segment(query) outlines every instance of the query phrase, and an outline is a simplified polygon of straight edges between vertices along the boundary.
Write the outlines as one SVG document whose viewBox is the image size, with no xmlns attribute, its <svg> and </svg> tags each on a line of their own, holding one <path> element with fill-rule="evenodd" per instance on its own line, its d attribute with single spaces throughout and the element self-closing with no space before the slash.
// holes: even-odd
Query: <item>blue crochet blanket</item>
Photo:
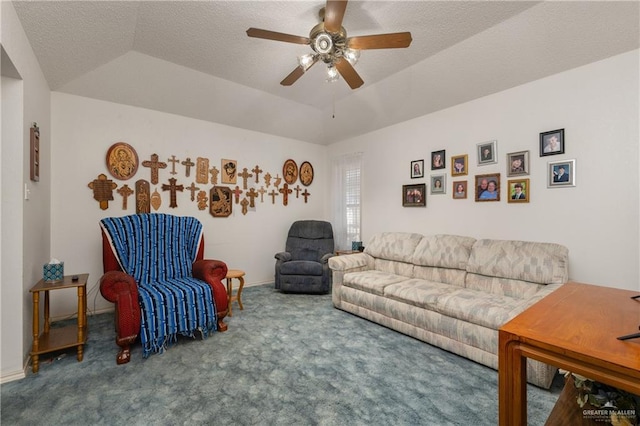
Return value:
<svg viewBox="0 0 640 426">
<path fill-rule="evenodd" d="M 176 341 L 178 334 L 193 337 L 196 330 L 201 332 L 203 338 L 217 328 L 215 304 L 211 288 L 208 284 L 192 277 L 192 265 L 196 258 L 202 234 L 202 224 L 195 218 L 153 213 L 101 219 L 100 223 L 124 272 L 134 277 L 137 284 L 141 311 L 141 330 L 140 335 L 145 359 L 151 352 L 161 352 L 170 344 Z"/>
</svg>

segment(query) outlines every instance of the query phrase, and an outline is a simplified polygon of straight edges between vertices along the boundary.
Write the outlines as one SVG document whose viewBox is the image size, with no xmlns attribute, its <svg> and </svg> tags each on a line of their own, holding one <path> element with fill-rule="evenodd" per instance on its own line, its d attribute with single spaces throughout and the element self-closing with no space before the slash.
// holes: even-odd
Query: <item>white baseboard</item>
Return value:
<svg viewBox="0 0 640 426">
<path fill-rule="evenodd" d="M 1 375 L 0 378 L 0 384 L 4 384 L 13 381 L 22 379 L 26 377 L 26 370 L 28 367 L 28 365 L 25 365 L 24 370 L 20 370 Z"/>
</svg>

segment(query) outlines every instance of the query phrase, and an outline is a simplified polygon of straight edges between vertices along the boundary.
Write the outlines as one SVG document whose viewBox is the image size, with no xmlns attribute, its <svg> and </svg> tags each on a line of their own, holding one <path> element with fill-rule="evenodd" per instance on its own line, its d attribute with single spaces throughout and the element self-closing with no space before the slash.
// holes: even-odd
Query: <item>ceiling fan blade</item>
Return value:
<svg viewBox="0 0 640 426">
<path fill-rule="evenodd" d="M 342 27 L 342 23 L 345 12 L 347 5 L 347 0 L 327 0 L 325 8 L 324 23 L 324 27 L 326 31 L 332 33 L 339 33 Z"/>
<path fill-rule="evenodd" d="M 353 89 L 359 88 L 364 82 L 362 79 L 350 63 L 346 59 L 342 59 L 335 63 L 335 66 L 344 79 L 349 85 Z"/>
<path fill-rule="evenodd" d="M 411 44 L 412 38 L 410 32 L 401 32 L 399 33 L 394 33 L 351 37 L 347 39 L 347 46 L 350 48 L 359 50 L 372 49 L 400 48 L 406 48 Z"/>
<path fill-rule="evenodd" d="M 246 32 L 249 37 L 252 37 L 266 39 L 285 42 L 300 44 L 309 44 L 311 40 L 307 37 L 298 36 L 282 33 L 266 30 L 254 28 L 249 28 Z"/>
<path fill-rule="evenodd" d="M 281 85 L 286 86 L 290 86 L 298 80 L 306 71 L 303 67 L 299 65 L 299 66 L 294 69 L 291 73 L 280 82 Z M 318 56 L 315 56 L 312 62 L 307 68 L 307 70 L 313 66 L 318 60 Z"/>
</svg>

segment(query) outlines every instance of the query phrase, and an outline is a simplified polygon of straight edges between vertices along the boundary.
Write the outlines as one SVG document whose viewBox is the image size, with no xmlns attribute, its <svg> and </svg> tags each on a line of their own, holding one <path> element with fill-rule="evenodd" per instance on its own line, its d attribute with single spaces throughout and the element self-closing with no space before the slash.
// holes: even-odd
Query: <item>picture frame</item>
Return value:
<svg viewBox="0 0 640 426">
<path fill-rule="evenodd" d="M 530 181 L 527 177 L 527 179 L 520 179 L 508 180 L 508 189 L 507 187 L 508 195 L 508 203 L 528 203 L 530 199 Z"/>
<path fill-rule="evenodd" d="M 422 160 L 417 160 L 411 161 L 411 165 L 410 174 L 411 179 L 419 178 L 423 178 L 424 176 L 424 159 L 420 159 Z"/>
<path fill-rule="evenodd" d="M 477 151 L 478 165 L 485 165 L 497 163 L 497 140 L 489 141 L 477 144 Z"/>
<path fill-rule="evenodd" d="M 446 151 L 444 150 L 441 150 L 437 151 L 433 151 L 431 154 L 431 170 L 437 170 L 446 168 Z"/>
<path fill-rule="evenodd" d="M 214 217 L 227 217 L 231 215 L 233 204 L 231 188 L 224 186 L 213 186 L 210 190 L 210 214 Z"/>
<path fill-rule="evenodd" d="M 446 174 L 440 174 L 438 175 L 430 175 L 430 182 L 431 194 L 446 194 Z"/>
<path fill-rule="evenodd" d="M 463 155 L 451 156 L 451 176 L 462 176 L 468 174 L 468 154 Z"/>
<path fill-rule="evenodd" d="M 426 207 L 426 184 L 402 185 L 402 203 L 403 207 Z"/>
<path fill-rule="evenodd" d="M 540 134 L 540 157 L 552 155 L 565 154 L 565 144 L 564 129 L 558 129 L 541 133 Z"/>
<path fill-rule="evenodd" d="M 228 159 L 221 159 L 221 183 L 226 184 L 237 184 L 237 161 Z"/>
<path fill-rule="evenodd" d="M 475 186 L 475 201 L 479 202 L 490 201 L 500 201 L 500 173 L 493 173 L 491 174 L 486 174 L 476 175 L 474 180 Z"/>
<path fill-rule="evenodd" d="M 576 176 L 576 159 L 571 159 L 569 160 L 565 160 L 549 162 L 547 175 L 548 179 L 547 188 L 572 187 L 576 186 L 575 176 Z"/>
<path fill-rule="evenodd" d="M 312 165 L 309 161 L 304 161 L 300 166 L 299 174 L 300 182 L 305 186 L 309 186 L 313 182 L 314 176 L 314 170 Z"/>
<path fill-rule="evenodd" d="M 529 151 L 518 151 L 520 152 L 507 153 L 507 177 L 529 175 Z"/>
<path fill-rule="evenodd" d="M 138 156 L 136 150 L 130 145 L 124 142 L 117 142 L 110 147 L 107 151 L 106 158 L 106 165 L 109 172 L 114 178 L 121 180 L 127 180 L 134 176 L 137 171 L 139 164 Z"/>
<path fill-rule="evenodd" d="M 466 199 L 468 191 L 467 190 L 467 182 L 466 180 L 464 181 L 453 181 L 452 192 L 452 198 L 455 199 Z"/>
<path fill-rule="evenodd" d="M 284 180 L 287 184 L 292 185 L 297 181 L 299 172 L 298 167 L 296 163 L 293 159 L 287 159 L 283 165 L 283 169 L 282 171 Z"/>
</svg>

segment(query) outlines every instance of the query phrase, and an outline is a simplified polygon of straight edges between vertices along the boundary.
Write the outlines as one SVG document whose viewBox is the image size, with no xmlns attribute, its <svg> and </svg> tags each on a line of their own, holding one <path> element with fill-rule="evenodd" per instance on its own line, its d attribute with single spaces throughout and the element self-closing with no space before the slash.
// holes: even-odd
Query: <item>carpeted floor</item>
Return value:
<svg viewBox="0 0 640 426">
<path fill-rule="evenodd" d="M 134 347 L 130 364 L 116 366 L 112 313 L 89 317 L 89 336 L 83 362 L 77 363 L 73 349 L 59 359 L 43 357 L 39 373 L 1 386 L 1 422 L 7 425 L 198 425 L 497 425 L 497 371 L 333 308 L 330 295 L 321 296 L 281 294 L 268 285 L 245 288 L 243 295 L 244 311 L 234 305 L 234 316 L 226 319 L 230 329 L 225 333 L 216 333 L 205 340 L 182 339 L 163 354 L 142 358 L 139 344 Z M 528 386 L 529 425 L 543 425 L 558 397 L 562 382 L 560 376 L 550 391 Z"/>
</svg>

